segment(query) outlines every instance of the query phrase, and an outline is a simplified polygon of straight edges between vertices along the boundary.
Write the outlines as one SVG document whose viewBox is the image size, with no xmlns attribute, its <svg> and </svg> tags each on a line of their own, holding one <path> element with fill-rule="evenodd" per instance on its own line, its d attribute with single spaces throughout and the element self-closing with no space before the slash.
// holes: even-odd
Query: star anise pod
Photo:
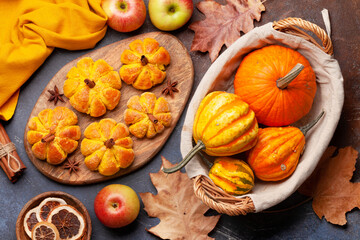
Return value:
<svg viewBox="0 0 360 240">
<path fill-rule="evenodd" d="M 168 78 L 167 85 L 162 91 L 163 94 L 168 95 L 168 94 L 172 97 L 174 92 L 179 92 L 179 91 L 176 87 L 178 83 L 177 81 L 176 81 L 172 83 L 171 82 L 170 78 L 169 80 Z"/>
<path fill-rule="evenodd" d="M 69 160 L 64 164 L 63 168 L 66 169 L 68 169 L 70 176 L 72 172 L 77 173 L 78 170 L 79 172 L 80 166 L 79 168 L 80 159 L 79 161 L 71 160 L 67 159 Z"/>
<path fill-rule="evenodd" d="M 62 98 L 62 96 L 65 94 L 61 94 L 60 95 L 59 90 L 55 84 L 54 89 L 55 90 L 49 90 L 47 91 L 51 94 L 48 100 L 49 101 L 54 101 L 55 105 L 56 105 L 59 99 L 61 102 L 65 102 Z"/>
</svg>

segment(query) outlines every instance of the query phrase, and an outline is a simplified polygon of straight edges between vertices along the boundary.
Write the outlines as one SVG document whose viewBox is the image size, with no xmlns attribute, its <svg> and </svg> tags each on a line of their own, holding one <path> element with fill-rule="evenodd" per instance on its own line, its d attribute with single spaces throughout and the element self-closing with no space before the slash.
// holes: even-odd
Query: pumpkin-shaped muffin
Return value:
<svg viewBox="0 0 360 240">
<path fill-rule="evenodd" d="M 124 115 L 124 119 L 126 124 L 131 125 L 129 129 L 132 134 L 138 138 L 142 138 L 145 136 L 148 138 L 153 138 L 157 133 L 161 133 L 165 127 L 169 127 L 171 123 L 171 115 L 169 105 L 167 101 L 162 97 L 156 98 L 155 94 L 149 92 L 145 92 L 139 96 L 134 96 L 129 99 L 127 103 L 128 109 L 126 109 Z"/>
<path fill-rule="evenodd" d="M 36 157 L 42 160 L 46 160 L 48 163 L 56 165 L 61 163 L 66 159 L 68 154 L 73 152 L 77 148 L 81 133 L 80 127 L 77 125 L 78 119 L 75 113 L 66 107 L 57 107 L 54 109 L 44 109 L 35 117 L 31 118 L 28 124 L 29 130 L 27 133 L 27 140 L 32 146 L 32 151 Z"/>
<path fill-rule="evenodd" d="M 90 57 L 86 57 L 79 60 L 76 67 L 71 68 L 67 75 L 67 79 L 64 84 L 64 95 L 70 99 L 70 103 L 74 108 L 80 112 L 88 114 L 93 117 L 98 117 L 104 115 L 107 109 L 112 110 L 118 105 L 121 94 L 119 89 L 121 88 L 121 81 L 118 72 L 113 70 L 113 68 L 102 59 L 98 59 L 95 63 Z"/>
<path fill-rule="evenodd" d="M 150 38 L 145 38 L 143 42 L 140 40 L 135 40 L 129 44 L 130 49 L 126 49 L 121 55 L 121 61 L 123 65 L 120 69 L 120 78 L 128 84 L 132 84 L 134 88 L 142 90 L 146 90 L 158 84 L 162 83 L 166 76 L 165 67 L 170 64 L 170 56 L 168 52 L 164 47 L 160 47 L 158 42 L 154 39 Z"/>
<path fill-rule="evenodd" d="M 125 124 L 119 123 L 112 119 L 107 118 L 97 122 L 91 123 L 85 130 L 83 139 L 81 145 L 81 152 L 85 157 L 85 163 L 88 168 L 93 171 L 99 171 L 100 174 L 107 176 L 115 174 L 122 168 L 127 168 L 134 160 L 133 142 L 129 135 L 129 130 Z"/>
</svg>

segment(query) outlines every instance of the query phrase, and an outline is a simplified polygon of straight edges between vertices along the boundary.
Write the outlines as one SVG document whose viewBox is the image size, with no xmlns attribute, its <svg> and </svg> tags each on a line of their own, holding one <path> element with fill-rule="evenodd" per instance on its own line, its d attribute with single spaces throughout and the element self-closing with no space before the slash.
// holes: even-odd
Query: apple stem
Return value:
<svg viewBox="0 0 360 240">
<path fill-rule="evenodd" d="M 117 203 L 113 203 L 112 206 L 113 208 L 117 208 L 118 206 L 118 204 Z"/>
</svg>

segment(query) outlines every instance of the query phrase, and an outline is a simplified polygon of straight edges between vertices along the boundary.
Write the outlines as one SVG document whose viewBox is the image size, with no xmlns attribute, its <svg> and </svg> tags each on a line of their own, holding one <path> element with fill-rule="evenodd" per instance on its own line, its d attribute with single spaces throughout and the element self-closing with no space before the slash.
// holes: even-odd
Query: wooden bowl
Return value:
<svg viewBox="0 0 360 240">
<path fill-rule="evenodd" d="M 19 214 L 17 219 L 16 226 L 16 235 L 18 240 L 31 240 L 26 233 L 23 226 L 24 218 L 27 212 L 40 204 L 43 199 L 50 197 L 56 197 L 64 199 L 68 204 L 74 207 L 84 216 L 86 224 L 85 234 L 81 240 L 90 240 L 92 228 L 91 224 L 91 220 L 88 212 L 85 206 L 78 199 L 71 195 L 64 192 L 58 191 L 48 191 L 50 192 L 45 192 L 36 196 L 26 203 Z"/>
</svg>

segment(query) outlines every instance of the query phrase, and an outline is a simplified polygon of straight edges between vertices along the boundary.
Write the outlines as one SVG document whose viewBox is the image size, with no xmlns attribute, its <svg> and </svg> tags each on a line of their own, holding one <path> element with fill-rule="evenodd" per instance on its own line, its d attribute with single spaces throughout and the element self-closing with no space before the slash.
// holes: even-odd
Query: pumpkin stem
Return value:
<svg viewBox="0 0 360 240">
<path fill-rule="evenodd" d="M 281 89 L 285 89 L 300 73 L 304 68 L 303 64 L 297 63 L 294 68 L 291 69 L 289 73 L 285 76 L 281 78 L 279 78 L 276 82 L 277 87 Z"/>
<path fill-rule="evenodd" d="M 305 136 L 308 131 L 319 121 L 324 114 L 326 112 L 322 111 L 317 117 L 317 118 L 308 124 L 304 126 L 299 128 L 300 130 L 304 135 Z"/>
<path fill-rule="evenodd" d="M 199 140 L 198 141 L 197 143 L 193 148 L 185 157 L 182 161 L 175 166 L 170 168 L 164 168 L 161 170 L 165 173 L 173 173 L 179 170 L 185 166 L 194 156 L 197 152 L 205 148 L 205 146 L 203 142 Z"/>
</svg>

